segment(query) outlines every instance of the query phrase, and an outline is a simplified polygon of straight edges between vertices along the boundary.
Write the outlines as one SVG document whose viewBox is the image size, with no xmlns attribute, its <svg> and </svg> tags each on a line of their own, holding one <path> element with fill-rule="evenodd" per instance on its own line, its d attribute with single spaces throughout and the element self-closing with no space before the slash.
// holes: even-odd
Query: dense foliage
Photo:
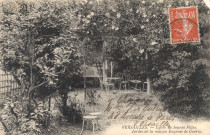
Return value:
<svg viewBox="0 0 210 135">
<path fill-rule="evenodd" d="M 24 91 L 20 97 L 20 101 L 22 96 L 28 98 L 28 106 L 32 108 L 31 104 L 35 104 L 35 108 L 28 109 L 28 113 L 33 113 L 39 107 L 37 102 L 49 97 L 57 91 L 62 99 L 62 103 L 61 112 L 65 112 L 67 105 L 68 92 L 73 89 L 75 82 L 75 76 L 79 76 L 81 71 L 80 69 L 82 61 L 82 56 L 79 51 L 80 45 L 76 35 L 73 32 L 75 18 L 72 14 L 71 8 L 65 3 L 43 2 L 31 3 L 33 2 L 15 2 L 3 3 L 3 5 L 10 4 L 13 6 L 16 5 L 16 10 L 11 10 L 5 6 L 2 7 L 1 26 L 1 52 L 3 69 L 11 73 Z M 29 119 L 34 119 L 30 114 Z"/>
<path fill-rule="evenodd" d="M 36 103 L 37 98 L 42 99 L 48 96 L 57 90 L 62 98 L 62 106 L 61 111 L 67 115 L 73 111 L 77 111 L 71 106 L 67 106 L 68 93 L 76 84 L 75 79 L 80 73 L 84 59 L 87 63 L 102 62 L 106 59 L 113 61 L 118 65 L 114 72 L 125 72 L 135 78 L 144 80 L 149 77 L 156 90 L 161 89 L 163 92 L 161 99 L 169 112 L 179 114 L 186 116 L 206 116 L 209 112 L 209 82 L 209 62 L 209 41 L 207 41 L 209 33 L 209 24 L 210 20 L 207 20 L 209 13 L 209 9 L 200 1 L 151 1 L 125 0 L 77 1 L 54 2 L 42 1 L 36 3 L 26 2 L 3 3 L 3 5 L 10 4 L 13 6 L 3 6 L 1 16 L 1 50 L 3 68 L 12 74 L 20 85 L 26 90 L 25 93 L 29 99 L 29 104 Z M 169 42 L 168 7 L 172 7 L 194 6 L 198 6 L 201 43 L 188 43 L 172 45 Z M 78 115 L 76 114 L 80 120 L 81 114 L 80 109 Z"/>
<path fill-rule="evenodd" d="M 209 15 L 209 10 L 203 3 L 199 3 L 198 6 L 199 19 L 200 31 L 201 42 L 196 44 L 192 43 L 179 44 L 175 45 L 165 44 L 162 49 L 158 52 L 156 56 L 154 56 L 152 61 L 154 61 L 153 67 L 157 70 L 157 77 L 154 77 L 154 83 L 157 87 L 156 89 L 160 88 L 164 90 L 163 94 L 161 99 L 165 105 L 165 108 L 171 113 L 176 115 L 180 115 L 187 118 L 193 118 L 204 117 L 209 116 L 209 103 L 210 77 L 209 70 L 210 64 L 209 57 L 210 59 L 209 52 L 210 51 L 209 44 L 210 20 L 207 19 Z M 176 6 L 180 6 L 177 2 Z"/>
<path fill-rule="evenodd" d="M 80 62 L 81 55 L 78 51 L 79 44 L 78 44 L 76 36 L 71 32 L 72 25 L 70 21 L 74 19 L 71 15 L 71 13 L 67 6 L 61 6 L 61 4 L 48 2 L 40 3 L 23 3 L 18 3 L 19 7 L 19 11 L 12 13 L 4 13 L 1 30 L 3 36 L 2 39 L 2 45 L 3 67 L 6 70 L 11 72 L 15 76 L 19 76 L 21 77 L 16 79 L 27 89 L 33 90 L 38 87 L 45 85 L 47 87 L 51 86 L 54 87 L 55 85 L 61 89 L 66 89 L 72 85 L 72 79 L 74 75 L 78 75 L 80 71 L 80 67 L 81 61 Z"/>
<path fill-rule="evenodd" d="M 209 11 L 203 2 L 197 1 L 166 1 L 162 2 L 144 1 L 129 1 L 123 0 L 121 1 L 103 1 L 99 2 L 89 1 L 79 5 L 79 10 L 75 13 L 80 19 L 80 25 L 83 28 L 78 30 L 79 36 L 88 38 L 88 39 L 92 46 L 99 49 L 103 58 L 116 62 L 118 65 L 114 72 L 126 73 L 137 79 L 145 80 L 148 76 L 157 91 L 159 89 L 163 90 L 162 100 L 166 109 L 173 114 L 180 114 L 187 117 L 206 116 L 209 112 L 208 106 L 209 98 L 209 61 L 209 35 Z M 168 19 L 168 7 L 184 7 L 187 6 L 198 6 L 201 43 L 188 43 L 172 45 L 170 43 L 170 39 Z M 99 58 L 94 56 L 93 55 L 92 59 Z"/>
<path fill-rule="evenodd" d="M 49 116 L 52 115 L 52 112 L 48 111 L 48 106 L 43 102 L 38 102 L 37 106 L 34 104 L 30 104 L 30 107 L 29 107 L 27 98 L 24 98 L 20 101 L 18 96 L 14 96 L 16 97 L 12 97 L 8 98 L 4 101 L 3 108 L 1 108 L 0 116 L 1 122 L 3 125 L 6 132 L 14 134 L 34 134 L 47 133 L 51 133 L 56 131 L 54 128 L 54 123 L 49 124 Z M 32 113 L 30 109 L 34 110 Z"/>
</svg>

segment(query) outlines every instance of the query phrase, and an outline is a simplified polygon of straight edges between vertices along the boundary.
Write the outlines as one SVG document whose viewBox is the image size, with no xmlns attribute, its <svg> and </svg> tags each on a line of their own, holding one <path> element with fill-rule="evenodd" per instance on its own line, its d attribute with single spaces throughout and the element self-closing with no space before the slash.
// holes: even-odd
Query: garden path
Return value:
<svg viewBox="0 0 210 135">
<path fill-rule="evenodd" d="M 145 92 L 133 90 L 120 90 L 104 91 L 98 90 L 97 93 L 99 96 L 98 105 L 90 105 L 86 106 L 86 113 L 98 111 L 96 112 L 102 112 L 102 115 L 100 120 L 99 121 L 100 130 L 96 131 L 95 134 L 96 135 L 110 134 L 114 133 L 117 128 L 119 132 L 117 133 L 131 131 L 129 130 L 122 130 L 122 125 L 132 125 L 139 120 L 134 119 L 131 120 L 127 119 L 130 116 L 138 115 L 144 110 L 143 114 L 145 118 L 149 116 L 150 115 L 152 115 L 153 119 L 157 119 L 161 113 L 166 116 L 170 116 L 169 115 L 166 111 L 162 111 L 162 106 L 160 101 L 158 100 L 158 96 L 154 95 L 150 95 L 150 96 Z M 57 128 L 59 129 L 58 130 L 58 135 L 64 135 L 68 134 L 75 135 L 79 135 L 81 131 L 81 125 L 77 125 L 67 124 L 67 123 Z M 122 107 L 116 108 L 117 102 L 124 100 L 122 99 L 126 99 L 123 101 L 132 101 L 132 104 L 134 109 L 130 110 L 127 114 L 127 118 L 126 117 L 122 118 L 125 113 L 129 108 L 128 103 L 121 103 Z M 77 99 L 84 103 L 84 91 L 80 90 L 79 90 L 77 98 Z M 112 99 L 111 104 L 112 108 L 109 112 L 105 111 L 107 107 L 109 99 Z M 113 117 L 117 115 L 118 111 L 120 111 L 120 115 L 114 119 L 108 119 L 114 111 L 114 113 Z M 84 130 L 83 135 L 88 135 L 92 134 L 90 130 Z M 156 106 L 156 110 L 149 110 L 150 107 L 150 109 L 154 109 L 155 105 Z M 138 121 L 138 125 L 141 121 L 145 120 L 143 119 Z M 142 108 L 139 110 L 134 110 L 137 108 Z M 74 95 L 73 91 L 70 95 Z M 158 109 L 161 110 L 161 111 L 158 111 Z M 153 121 L 155 120 L 150 120 Z"/>
</svg>

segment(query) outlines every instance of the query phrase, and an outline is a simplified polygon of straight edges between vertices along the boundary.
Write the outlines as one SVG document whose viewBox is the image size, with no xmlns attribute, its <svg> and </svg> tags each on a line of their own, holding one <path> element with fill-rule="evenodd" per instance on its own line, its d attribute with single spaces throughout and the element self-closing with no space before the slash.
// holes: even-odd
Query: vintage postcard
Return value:
<svg viewBox="0 0 210 135">
<path fill-rule="evenodd" d="M 124 135 L 210 135 L 210 0 L 205 0 L 0 0 L 0 135 L 34 135 L 38 134 L 45 135 Z"/>
</svg>

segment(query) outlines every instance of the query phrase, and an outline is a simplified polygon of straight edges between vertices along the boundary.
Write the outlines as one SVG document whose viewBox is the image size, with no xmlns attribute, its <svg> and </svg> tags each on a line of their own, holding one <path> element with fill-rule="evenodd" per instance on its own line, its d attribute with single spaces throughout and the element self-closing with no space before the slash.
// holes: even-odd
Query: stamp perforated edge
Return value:
<svg viewBox="0 0 210 135">
<path fill-rule="evenodd" d="M 169 13 L 168 20 L 170 32 L 170 44 L 176 44 L 191 43 L 201 43 L 200 40 L 200 28 L 199 23 L 199 19 L 198 15 L 199 17 L 198 11 L 198 7 L 196 6 L 191 6 L 189 7 L 179 7 L 175 9 L 191 8 L 194 7 L 196 8 L 197 19 L 196 17 L 197 21 L 198 33 L 198 41 L 189 41 L 176 43 L 172 43 L 171 27 L 170 17 L 170 13 L 169 10 L 172 8 L 174 7 L 168 7 L 168 15 Z"/>
</svg>

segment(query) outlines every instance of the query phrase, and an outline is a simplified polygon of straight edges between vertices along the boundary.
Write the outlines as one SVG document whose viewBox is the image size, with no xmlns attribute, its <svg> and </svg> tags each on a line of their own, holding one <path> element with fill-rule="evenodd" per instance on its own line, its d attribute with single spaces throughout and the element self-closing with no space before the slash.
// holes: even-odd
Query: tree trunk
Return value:
<svg viewBox="0 0 210 135">
<path fill-rule="evenodd" d="M 66 108 L 67 106 L 67 99 L 68 97 L 66 93 L 62 95 L 62 97 L 63 107 Z"/>
<path fill-rule="evenodd" d="M 106 71 L 107 61 L 106 59 L 103 63 L 103 81 L 107 81 L 107 76 Z"/>
<path fill-rule="evenodd" d="M 66 116 L 67 102 L 68 96 L 68 92 L 64 89 L 62 90 L 61 90 L 60 94 L 62 102 L 62 106 L 61 111 L 64 117 Z"/>
<path fill-rule="evenodd" d="M 84 87 L 85 91 L 84 100 L 86 102 L 87 95 L 86 84 L 86 63 L 84 61 L 84 68 L 85 66 L 84 73 Z"/>
<path fill-rule="evenodd" d="M 151 95 L 152 92 L 152 83 L 151 83 L 151 80 L 148 74 L 148 71 L 147 71 L 147 93 L 148 95 Z M 148 60 L 148 52 L 146 52 L 145 57 L 146 60 Z M 149 66 L 146 67 L 149 68 Z M 148 61 L 147 64 L 148 64 Z M 148 70 L 148 69 L 147 69 Z"/>
<path fill-rule="evenodd" d="M 48 107 L 48 111 L 50 112 L 51 106 L 51 97 L 49 97 Z M 50 126 L 50 114 L 49 112 L 48 115 L 47 126 Z"/>
<path fill-rule="evenodd" d="M 150 83 L 150 79 L 147 75 L 147 94 L 150 95 L 151 94 Z"/>
</svg>

